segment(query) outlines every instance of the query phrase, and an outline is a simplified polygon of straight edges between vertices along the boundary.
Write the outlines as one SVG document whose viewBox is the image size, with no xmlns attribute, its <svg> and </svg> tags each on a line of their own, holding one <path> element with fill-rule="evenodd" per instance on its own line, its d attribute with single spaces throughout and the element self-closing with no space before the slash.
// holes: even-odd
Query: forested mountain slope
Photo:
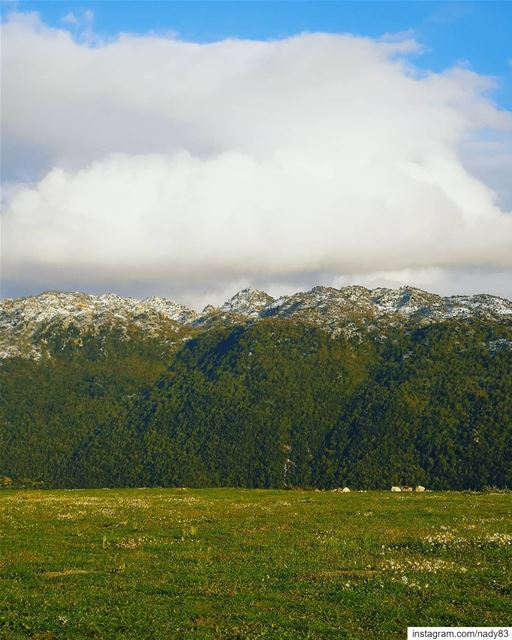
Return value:
<svg viewBox="0 0 512 640">
<path fill-rule="evenodd" d="M 479 488 L 489 485 L 512 486 L 512 304 L 489 296 L 447 299 L 414 289 L 369 291 L 359 286 L 342 290 L 320 288 L 276 301 L 262 292 L 246 289 L 220 308 L 210 308 L 199 314 L 158 297 L 141 302 L 117 297 L 51 293 L 4 303 L 0 329 L 4 357 L 0 369 L 0 475 L 56 486 L 298 486 L 378 488 L 401 483 L 420 483 L 433 488 Z"/>
</svg>

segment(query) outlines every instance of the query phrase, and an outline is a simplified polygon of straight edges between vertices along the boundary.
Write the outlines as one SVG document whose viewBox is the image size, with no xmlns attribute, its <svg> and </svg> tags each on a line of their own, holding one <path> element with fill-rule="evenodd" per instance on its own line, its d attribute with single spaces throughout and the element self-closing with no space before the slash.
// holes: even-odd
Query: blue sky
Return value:
<svg viewBox="0 0 512 640">
<path fill-rule="evenodd" d="M 112 36 L 120 32 L 144 33 L 150 31 L 174 31 L 182 39 L 203 42 L 233 37 L 255 39 L 275 39 L 306 31 L 344 32 L 373 37 L 410 30 L 425 49 L 416 62 L 420 66 L 437 71 L 462 62 L 479 73 L 496 77 L 499 85 L 494 98 L 505 108 L 512 107 L 512 1 L 460 2 L 382 2 L 267 1 L 209 2 L 136 1 L 89 1 L 81 2 L 20 0 L 3 4 L 4 9 L 15 6 L 17 11 L 38 11 L 47 24 L 66 27 L 61 18 L 71 12 L 78 17 L 88 10 L 94 12 L 94 30 L 102 36 Z"/>
</svg>

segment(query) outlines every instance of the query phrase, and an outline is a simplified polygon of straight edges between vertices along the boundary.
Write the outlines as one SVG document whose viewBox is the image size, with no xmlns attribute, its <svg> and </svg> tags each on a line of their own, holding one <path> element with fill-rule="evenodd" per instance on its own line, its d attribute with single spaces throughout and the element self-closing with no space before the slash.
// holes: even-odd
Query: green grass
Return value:
<svg viewBox="0 0 512 640">
<path fill-rule="evenodd" d="M 377 492 L 343 494 L 327 492 L 223 489 L 189 490 L 170 489 L 23 491 L 0 491 L 0 638 L 136 640 L 269 638 L 282 639 L 323 638 L 404 638 L 407 625 L 506 625 L 512 621 L 512 493 L 453 493 L 397 494 Z"/>
</svg>

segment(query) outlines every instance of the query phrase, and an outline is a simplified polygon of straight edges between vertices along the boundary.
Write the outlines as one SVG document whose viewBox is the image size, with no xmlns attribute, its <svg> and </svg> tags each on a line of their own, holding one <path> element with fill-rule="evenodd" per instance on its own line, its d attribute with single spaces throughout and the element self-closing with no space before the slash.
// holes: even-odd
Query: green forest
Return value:
<svg viewBox="0 0 512 640">
<path fill-rule="evenodd" d="M 0 475 L 12 478 L 14 483 L 52 487 L 226 486 L 247 487 L 336 487 L 345 485 L 357 489 L 389 488 L 393 484 L 420 484 L 433 489 L 479 489 L 490 486 L 512 488 L 512 328 L 483 320 L 451 320 L 418 328 L 396 327 L 379 334 L 359 333 L 351 337 L 336 336 L 304 323 L 274 318 L 200 332 L 172 345 L 134 332 L 130 339 L 106 330 L 83 339 L 80 346 L 55 339 L 41 359 L 10 358 L 0 366 Z"/>
</svg>

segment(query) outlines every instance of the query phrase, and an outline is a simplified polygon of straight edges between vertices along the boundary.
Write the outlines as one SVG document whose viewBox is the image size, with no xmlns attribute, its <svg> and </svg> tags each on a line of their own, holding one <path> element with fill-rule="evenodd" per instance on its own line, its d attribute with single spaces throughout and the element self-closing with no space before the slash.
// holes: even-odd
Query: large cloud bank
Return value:
<svg viewBox="0 0 512 640">
<path fill-rule="evenodd" d="M 220 296 L 244 284 L 262 284 L 277 292 L 302 285 L 325 283 L 404 281 L 436 288 L 487 289 L 511 296 L 512 222 L 506 190 L 486 179 L 485 170 L 504 176 L 511 165 L 505 138 L 512 128 L 512 114 L 497 109 L 487 95 L 491 81 L 460 67 L 440 73 L 420 73 L 413 63 L 417 45 L 411 41 L 392 42 L 341 35 L 307 34 L 272 42 L 232 40 L 200 45 L 164 37 L 123 35 L 109 42 L 79 42 L 64 30 L 47 28 L 35 15 L 13 14 L 3 27 L 3 127 L 5 203 L 3 218 L 3 280 L 8 292 L 48 287 L 112 289 L 164 293 L 198 304 L 209 291 Z"/>
</svg>

